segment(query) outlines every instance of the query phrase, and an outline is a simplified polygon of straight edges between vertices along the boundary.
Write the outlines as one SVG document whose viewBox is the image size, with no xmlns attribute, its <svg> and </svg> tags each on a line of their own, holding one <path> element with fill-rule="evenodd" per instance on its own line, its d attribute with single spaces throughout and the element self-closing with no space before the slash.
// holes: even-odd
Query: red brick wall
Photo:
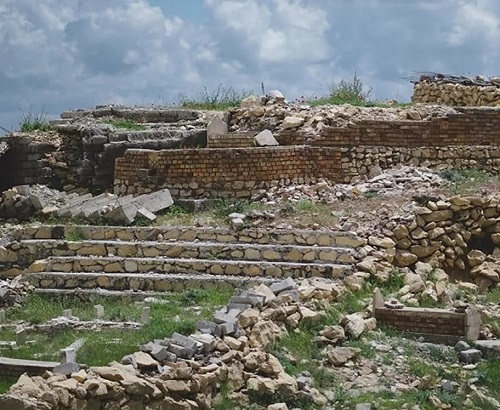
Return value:
<svg viewBox="0 0 500 410">
<path fill-rule="evenodd" d="M 314 146 L 348 146 L 367 145 L 401 147 L 416 147 L 427 146 L 431 147 L 455 145 L 495 145 L 500 144 L 500 110 L 492 108 L 462 108 L 462 113 L 450 115 L 446 118 L 440 118 L 429 121 L 364 121 L 351 125 L 346 128 L 332 127 L 327 128 L 310 143 Z"/>
<path fill-rule="evenodd" d="M 459 336 L 465 336 L 465 314 L 437 309 L 408 308 L 398 309 L 381 308 L 379 307 L 375 309 L 375 317 L 378 323 L 389 326 L 401 331 L 423 334 Z"/>
<path fill-rule="evenodd" d="M 245 196 L 251 194 L 251 190 L 268 187 L 281 182 L 286 182 L 295 179 L 309 179 L 326 178 L 333 181 L 342 181 L 341 154 L 340 149 L 302 146 L 288 146 L 286 147 L 252 148 L 201 149 L 164 150 L 158 151 L 133 149 L 127 151 L 123 157 L 116 160 L 115 167 L 115 192 L 136 194 L 166 187 L 174 191 L 173 195 L 179 197 L 203 197 L 216 196 L 219 191 L 232 191 L 233 196 Z"/>
</svg>

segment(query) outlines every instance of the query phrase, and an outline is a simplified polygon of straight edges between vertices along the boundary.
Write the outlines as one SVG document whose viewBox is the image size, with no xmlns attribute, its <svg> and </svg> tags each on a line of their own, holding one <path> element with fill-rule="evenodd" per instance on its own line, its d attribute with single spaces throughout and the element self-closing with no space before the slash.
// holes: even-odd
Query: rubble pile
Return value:
<svg viewBox="0 0 500 410">
<path fill-rule="evenodd" d="M 43 185 L 20 185 L 4 191 L 0 200 L 0 218 L 24 221 L 36 215 L 40 215 L 82 219 L 92 222 L 103 218 L 115 223 L 131 224 L 138 218 L 145 218 L 151 221 L 156 219 L 155 213 L 171 206 L 173 201 L 167 188 L 159 191 L 134 197 L 130 195 L 122 197 L 112 194 L 106 193 L 95 196 L 89 193 L 82 195 L 55 190 Z"/>
<path fill-rule="evenodd" d="M 267 203 L 279 203 L 285 201 L 311 200 L 326 203 L 332 203 L 349 199 L 357 199 L 363 196 L 371 196 L 396 197 L 412 189 L 415 193 L 428 191 L 428 189 L 446 185 L 448 182 L 433 170 L 411 166 L 399 166 L 392 169 L 383 171 L 379 168 L 377 174 L 366 181 L 349 184 L 333 184 L 325 180 L 321 180 L 313 184 L 304 180 L 292 185 L 273 187 L 267 190 L 262 190 L 252 199 Z"/>
<path fill-rule="evenodd" d="M 46 372 L 44 376 L 22 376 L 7 395 L 0 396 L 0 407 L 26 409 L 36 402 L 39 409 L 79 408 L 91 402 L 101 408 L 133 409 L 146 405 L 152 409 L 211 409 L 220 385 L 224 382 L 243 401 L 246 396 L 238 392 L 255 392 L 269 396 L 278 393 L 284 396 L 298 396 L 320 405 L 326 405 L 327 399 L 309 383 L 304 383 L 287 374 L 277 358 L 266 351 L 287 329 L 295 329 L 302 323 L 316 324 L 321 320 L 323 314 L 314 307 L 319 303 L 324 307 L 336 299 L 342 290 L 342 286 L 326 279 L 315 278 L 303 281 L 299 286 L 292 278 L 267 286 L 262 284 L 231 299 L 226 307 L 216 311 L 212 321 L 202 321 L 198 323 L 198 332 L 189 336 L 174 333 L 170 338 L 153 341 L 142 346 L 140 350 L 123 358 L 121 363 L 112 363 L 106 367 L 92 367 L 86 370 L 73 369 L 65 375 Z M 358 337 L 365 328 L 364 319 L 360 316 L 345 318 L 338 330 L 343 335 L 330 343 L 338 342 L 348 337 Z M 332 352 L 325 359 L 325 364 L 343 360 Z M 373 319 L 366 319 L 366 329 L 373 329 L 375 323 Z M 327 341 L 332 332 L 324 333 Z"/>
<path fill-rule="evenodd" d="M 417 104 L 410 107 L 359 107 L 348 104 L 340 105 L 328 105 L 313 107 L 307 104 L 287 103 L 278 99 L 269 99 L 265 97 L 256 97 L 252 96 L 242 101 L 241 107 L 230 109 L 229 132 L 238 132 L 250 130 L 257 131 L 269 130 L 273 133 L 288 129 L 296 129 L 312 135 L 327 127 L 346 127 L 354 123 L 362 121 L 398 121 L 402 120 L 429 121 L 436 118 L 446 117 L 450 114 L 458 114 L 453 108 L 444 106 Z"/>
<path fill-rule="evenodd" d="M 14 279 L 10 281 L 0 280 L 0 308 L 8 307 L 20 304 L 23 304 L 27 297 L 30 293 L 33 287 L 24 282 L 17 279 Z"/>
</svg>

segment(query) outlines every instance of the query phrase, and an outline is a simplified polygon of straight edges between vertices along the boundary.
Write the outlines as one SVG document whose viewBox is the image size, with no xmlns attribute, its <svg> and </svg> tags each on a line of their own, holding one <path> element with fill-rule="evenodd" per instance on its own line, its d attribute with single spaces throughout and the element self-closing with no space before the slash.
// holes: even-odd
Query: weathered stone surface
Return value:
<svg viewBox="0 0 500 410">
<path fill-rule="evenodd" d="M 342 366 L 350 360 L 355 359 L 361 352 L 360 348 L 342 347 L 337 347 L 332 349 L 327 352 L 327 358 L 329 363 L 337 367 Z"/>
<path fill-rule="evenodd" d="M 277 146 L 279 145 L 278 141 L 274 137 L 272 132 L 268 130 L 264 130 L 257 134 L 255 138 L 256 144 L 263 147 L 268 146 Z"/>
</svg>

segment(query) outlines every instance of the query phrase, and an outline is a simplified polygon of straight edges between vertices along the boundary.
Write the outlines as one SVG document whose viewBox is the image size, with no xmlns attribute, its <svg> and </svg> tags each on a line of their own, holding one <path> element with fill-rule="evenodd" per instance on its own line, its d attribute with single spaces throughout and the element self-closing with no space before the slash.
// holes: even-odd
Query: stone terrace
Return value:
<svg viewBox="0 0 500 410">
<path fill-rule="evenodd" d="M 114 291 L 130 290 L 152 292 L 177 291 L 199 287 L 239 286 L 251 283 L 271 282 L 284 277 L 302 278 L 315 277 L 343 278 L 351 273 L 356 254 L 356 248 L 365 243 L 352 232 L 264 229 L 252 229 L 236 232 L 228 229 L 176 227 L 140 228 L 73 226 L 44 226 L 36 228 L 19 229 L 14 235 L 15 240 L 4 248 L 3 276 L 17 275 L 25 271 L 26 278 L 39 290 L 49 290 L 102 289 Z M 66 238 L 76 236 L 75 240 L 70 241 Z"/>
</svg>

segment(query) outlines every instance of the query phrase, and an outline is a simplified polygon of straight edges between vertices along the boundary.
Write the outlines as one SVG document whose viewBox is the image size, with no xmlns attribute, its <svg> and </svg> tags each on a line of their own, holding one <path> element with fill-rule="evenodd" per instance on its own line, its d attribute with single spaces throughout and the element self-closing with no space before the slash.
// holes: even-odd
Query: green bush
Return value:
<svg viewBox="0 0 500 410">
<path fill-rule="evenodd" d="M 29 113 L 23 113 L 20 120 L 19 125 L 19 131 L 23 132 L 44 131 L 49 131 L 50 127 L 47 114 L 43 110 L 39 113 L 34 113 L 31 106 Z"/>
<path fill-rule="evenodd" d="M 242 100 L 253 93 L 244 90 L 240 91 L 236 91 L 234 87 L 230 86 L 224 86 L 223 84 L 219 84 L 215 90 L 210 90 L 205 87 L 197 96 L 191 97 L 184 94 L 179 94 L 178 98 L 179 104 L 182 108 L 208 110 L 218 110 L 223 111 L 233 107 L 239 107 Z"/>
<path fill-rule="evenodd" d="M 355 72 L 352 80 L 348 81 L 342 79 L 340 82 L 332 84 L 329 89 L 330 93 L 330 98 L 340 100 L 346 103 L 355 102 L 353 103 L 362 102 L 367 103 L 372 91 L 371 88 L 366 91 L 362 80 L 358 77 L 356 72 Z"/>
</svg>

